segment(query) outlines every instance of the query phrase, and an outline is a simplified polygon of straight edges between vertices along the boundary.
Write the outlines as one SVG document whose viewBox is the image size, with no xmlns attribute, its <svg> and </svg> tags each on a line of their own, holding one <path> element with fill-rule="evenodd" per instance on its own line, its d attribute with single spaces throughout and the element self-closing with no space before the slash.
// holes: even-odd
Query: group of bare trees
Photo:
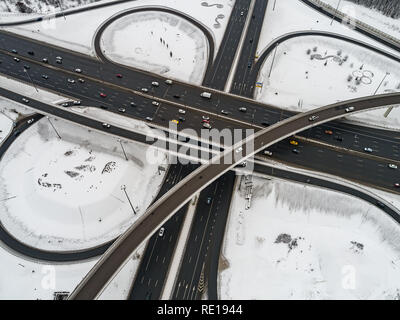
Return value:
<svg viewBox="0 0 400 320">
<path fill-rule="evenodd" d="M 376 9 L 383 13 L 385 15 L 396 19 L 400 17 L 400 1 L 398 0 L 348 0 L 350 1 L 357 4 L 362 5 L 366 7 Z"/>
<path fill-rule="evenodd" d="M 32 13 L 38 11 L 34 9 L 38 8 L 40 12 L 41 10 L 42 6 L 49 7 L 59 8 L 61 5 L 61 9 L 65 9 L 82 5 L 94 2 L 101 1 L 99 0 L 0 0 L 4 1 L 3 6 L 7 12 L 13 12 L 15 7 L 17 11 L 21 13 Z"/>
</svg>

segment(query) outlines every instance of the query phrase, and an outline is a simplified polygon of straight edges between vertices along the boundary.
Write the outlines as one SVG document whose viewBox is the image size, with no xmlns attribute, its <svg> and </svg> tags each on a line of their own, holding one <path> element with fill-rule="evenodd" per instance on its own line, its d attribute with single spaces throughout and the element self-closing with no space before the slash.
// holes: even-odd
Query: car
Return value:
<svg viewBox="0 0 400 320">
<path fill-rule="evenodd" d="M 398 168 L 397 165 L 393 164 L 388 164 L 388 167 L 392 169 L 397 169 Z"/>
<path fill-rule="evenodd" d="M 79 100 L 75 100 L 74 102 L 73 100 L 73 105 L 81 105 L 81 101 Z"/>
<path fill-rule="evenodd" d="M 210 121 L 208 120 L 210 120 L 209 116 L 207 116 L 203 115 L 202 118 L 204 120 Z"/>
<path fill-rule="evenodd" d="M 103 105 L 100 105 L 100 108 L 104 110 L 108 110 L 108 107 Z"/>
<path fill-rule="evenodd" d="M 252 64 L 252 62 L 248 62 L 248 68 L 251 68 Z"/>
<path fill-rule="evenodd" d="M 156 101 L 152 101 L 152 104 L 155 106 L 159 106 L 160 104 L 160 103 Z"/>
<path fill-rule="evenodd" d="M 266 151 L 265 149 L 264 154 L 268 156 L 272 156 L 273 154 L 271 151 L 267 150 Z"/>
<path fill-rule="evenodd" d="M 241 112 L 245 113 L 246 111 L 247 113 L 247 108 L 245 107 L 240 107 L 238 110 Z"/>
<path fill-rule="evenodd" d="M 237 153 L 239 153 L 243 151 L 243 147 L 239 147 L 234 151 Z"/>
<path fill-rule="evenodd" d="M 372 153 L 373 152 L 372 148 L 368 147 L 366 147 L 365 146 L 364 151 L 368 153 Z"/>
<path fill-rule="evenodd" d="M 116 74 L 117 79 L 118 78 L 122 78 L 123 77 L 122 74 Z"/>
<path fill-rule="evenodd" d="M 80 79 L 79 77 L 78 82 L 83 83 L 85 82 L 85 80 L 81 78 Z"/>
<path fill-rule="evenodd" d="M 293 149 L 292 152 L 296 154 L 299 154 L 299 150 L 297 149 Z"/>
<path fill-rule="evenodd" d="M 299 144 L 298 141 L 294 140 L 290 140 L 290 144 L 296 146 Z"/>
<path fill-rule="evenodd" d="M 212 197 L 207 197 L 206 202 L 207 205 L 210 205 L 212 202 Z"/>
<path fill-rule="evenodd" d="M 210 124 L 206 122 L 207 123 L 203 123 L 202 127 L 203 125 L 203 128 L 207 129 L 211 129 L 211 125 Z"/>
<path fill-rule="evenodd" d="M 165 229 L 163 226 L 162 228 L 160 228 L 158 235 L 161 237 L 164 235 Z"/>
<path fill-rule="evenodd" d="M 15 57 L 12 59 L 16 62 L 20 62 L 20 59 L 16 57 Z"/>
<path fill-rule="evenodd" d="M 21 133 L 21 131 L 19 130 L 15 130 L 14 132 L 14 136 L 18 137 Z"/>
<path fill-rule="evenodd" d="M 30 55 L 34 55 L 34 52 L 32 51 L 28 51 L 29 56 Z"/>
<path fill-rule="evenodd" d="M 136 107 L 136 103 L 134 102 L 130 102 L 130 104 L 132 107 Z"/>
<path fill-rule="evenodd" d="M 82 70 L 78 68 L 76 68 L 75 71 L 77 73 L 82 73 Z"/>
<path fill-rule="evenodd" d="M 100 95 L 100 97 L 104 98 L 108 96 L 104 93 L 102 92 L 98 95 Z"/>
<path fill-rule="evenodd" d="M 12 49 L 11 52 L 15 54 L 17 54 L 18 53 L 16 49 Z"/>
<path fill-rule="evenodd" d="M 27 124 L 31 124 L 36 120 L 32 118 L 28 120 L 27 123 Z"/>
<path fill-rule="evenodd" d="M 247 166 L 247 162 L 245 161 L 239 164 L 241 167 L 246 167 Z"/>
<path fill-rule="evenodd" d="M 166 78 L 165 83 L 171 85 L 173 84 L 173 81 L 169 79 L 167 79 Z"/>
<path fill-rule="evenodd" d="M 29 100 L 25 98 L 22 98 L 22 101 L 25 103 L 29 103 Z"/>
<path fill-rule="evenodd" d="M 124 113 L 126 112 L 126 109 L 121 107 L 121 108 L 118 109 L 119 112 Z"/>
<path fill-rule="evenodd" d="M 347 113 L 354 111 L 356 109 L 353 107 L 347 107 L 345 110 L 346 114 Z"/>
<path fill-rule="evenodd" d="M 325 132 L 324 130 L 325 134 L 332 135 L 333 133 L 333 131 L 331 130 L 325 130 Z"/>
<path fill-rule="evenodd" d="M 26 70 L 30 69 L 30 66 L 29 65 L 24 65 L 24 69 L 28 69 Z"/>
<path fill-rule="evenodd" d="M 56 62 L 58 64 L 62 64 L 62 60 L 57 59 Z"/>
<path fill-rule="evenodd" d="M 102 123 L 102 126 L 107 129 L 111 128 L 111 125 L 107 123 Z"/>
<path fill-rule="evenodd" d="M 252 19 L 256 18 L 255 17 L 254 13 L 252 16 Z"/>
<path fill-rule="evenodd" d="M 148 91 L 148 89 L 146 88 L 141 88 L 141 90 L 142 92 L 147 93 Z"/>
<path fill-rule="evenodd" d="M 242 12 L 241 10 L 240 15 L 243 16 L 244 14 L 243 10 Z"/>
<path fill-rule="evenodd" d="M 180 99 L 180 95 L 178 94 L 174 94 L 173 97 L 177 99 Z"/>
<path fill-rule="evenodd" d="M 49 77 L 47 75 L 43 74 L 42 77 L 42 78 L 47 80 Z"/>
<path fill-rule="evenodd" d="M 343 141 L 343 137 L 341 136 L 335 136 L 335 139 L 338 141 L 342 142 Z"/>
<path fill-rule="evenodd" d="M 48 59 L 47 58 L 43 58 L 42 61 L 42 62 L 47 63 L 48 63 Z"/>
<path fill-rule="evenodd" d="M 74 84 L 75 82 L 75 80 L 69 78 L 67 79 L 68 83 Z"/>
<path fill-rule="evenodd" d="M 63 107 L 69 107 L 69 103 L 67 102 L 63 103 L 60 105 Z"/>
<path fill-rule="evenodd" d="M 185 120 L 185 118 L 181 116 L 178 118 L 181 122 L 184 122 Z"/>
<path fill-rule="evenodd" d="M 377 201 L 376 204 L 378 207 L 382 209 L 385 208 L 385 204 L 381 203 L 383 202 Z"/>
<path fill-rule="evenodd" d="M 251 43 L 253 43 L 253 39 L 252 38 L 248 41 Z"/>
<path fill-rule="evenodd" d="M 400 183 L 394 183 L 394 187 L 396 188 L 400 188 Z"/>
<path fill-rule="evenodd" d="M 60 56 L 57 56 L 56 59 L 57 60 L 61 60 L 64 59 Z"/>
<path fill-rule="evenodd" d="M 151 122 L 152 120 L 153 122 L 153 118 L 151 117 L 146 117 L 146 120 Z"/>
<path fill-rule="evenodd" d="M 203 98 L 211 99 L 212 95 L 210 92 L 203 92 L 199 95 Z"/>
<path fill-rule="evenodd" d="M 313 115 L 309 117 L 309 121 L 314 121 L 318 119 L 319 117 L 320 116 Z"/>
<path fill-rule="evenodd" d="M 179 114 L 186 114 L 186 111 L 182 109 L 180 109 L 178 110 Z"/>
<path fill-rule="evenodd" d="M 225 115 L 229 115 L 229 112 L 225 110 L 221 110 L 221 113 Z"/>
<path fill-rule="evenodd" d="M 159 85 L 159 83 L 155 81 L 154 80 L 151 84 L 153 85 L 151 86 L 158 87 Z"/>
<path fill-rule="evenodd" d="M 267 127 L 271 125 L 269 123 L 264 121 L 264 122 L 261 123 L 262 126 Z"/>
<path fill-rule="evenodd" d="M 208 123 L 211 121 L 207 119 L 204 119 L 200 122 L 203 123 Z"/>
<path fill-rule="evenodd" d="M 179 124 L 179 121 L 175 119 L 171 120 L 171 122 L 175 124 Z"/>
</svg>

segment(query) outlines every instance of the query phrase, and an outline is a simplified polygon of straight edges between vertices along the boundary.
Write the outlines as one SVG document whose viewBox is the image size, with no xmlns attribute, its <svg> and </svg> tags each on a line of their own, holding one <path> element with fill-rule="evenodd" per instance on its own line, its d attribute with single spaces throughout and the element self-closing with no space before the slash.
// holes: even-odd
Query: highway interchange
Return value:
<svg viewBox="0 0 400 320">
<path fill-rule="evenodd" d="M 203 83 L 214 96 L 209 102 L 199 97 L 204 88 L 175 81 L 172 85 L 166 85 L 164 77 L 114 64 L 100 54 L 100 29 L 95 42 L 96 52 L 102 61 L 5 32 L 0 31 L 0 72 L 15 79 L 29 83 L 27 72 L 37 86 L 64 94 L 74 100 L 80 100 L 81 104 L 101 108 L 121 114 L 120 107 L 126 110 L 123 115 L 144 121 L 148 116 L 154 120 L 150 123 L 167 128 L 170 120 L 179 118 L 179 109 L 186 109 L 185 120 L 180 122 L 178 129 L 190 128 L 200 131 L 202 115 L 210 115 L 212 128 L 253 128 L 262 136 L 261 129 L 274 130 L 287 120 L 293 119 L 294 113 L 251 100 L 254 90 L 254 83 L 266 52 L 255 65 L 254 57 L 268 1 L 250 1 L 236 0 L 222 43 L 213 63 L 214 45 L 209 36 L 209 65 Z M 171 299 L 200 299 L 202 291 L 198 291 L 199 279 L 206 276 L 210 297 L 216 298 L 216 269 L 234 183 L 234 175 L 227 170 L 233 166 L 218 169 L 220 178 L 209 184 L 217 175 L 211 169 L 213 179 L 202 181 L 201 187 L 192 182 L 188 197 L 179 198 L 179 206 L 175 201 L 170 210 L 164 208 L 163 217 L 172 216 L 165 224 L 167 232 L 161 239 L 157 234 L 150 238 L 129 295 L 130 299 L 159 299 L 187 208 L 184 204 L 195 192 L 205 188 L 200 195 L 182 265 L 175 283 Z M 287 164 L 332 174 L 381 189 L 399 192 L 392 185 L 400 180 L 400 174 L 387 168 L 388 163 L 400 164 L 400 144 L 396 132 L 360 127 L 335 120 L 329 122 L 317 121 L 315 127 L 305 130 L 309 125 L 308 120 L 295 130 L 289 130 L 290 134 L 283 138 L 281 130 L 269 149 L 273 154 L 273 159 Z M 30 100 L 29 105 L 34 108 L 37 103 L 39 112 L 51 114 L 129 139 L 142 141 L 143 137 L 113 126 L 109 131 L 103 127 L 99 121 L 84 119 L 68 112 L 68 108 L 54 110 L 42 103 Z M 174 165 L 169 170 L 157 200 L 169 190 L 177 188 L 177 183 L 195 169 L 195 166 Z M 232 95 L 222 92 L 226 86 L 243 31 L 244 46 L 238 57 L 238 64 L 233 77 L 231 89 Z M 288 140 L 292 133 L 298 135 L 300 153 L 294 155 Z M 358 110 L 375 106 L 372 100 L 349 103 Z M 21 96 L 1 88 L 0 93 L 8 98 L 21 102 Z M 389 95 L 379 106 L 400 103 L 396 95 Z M 143 228 L 141 236 L 146 239 L 159 223 L 153 222 L 152 227 Z M 373 149 L 373 154 L 364 154 L 363 149 L 367 146 Z M 291 180 L 304 181 L 304 177 L 292 175 Z M 328 120 L 337 118 L 337 113 L 324 116 Z M 159 81 L 159 87 L 152 87 L 151 81 Z M 257 173 L 265 171 L 262 166 L 256 166 Z M 326 135 L 325 130 L 334 130 L 334 135 Z M 58 56 L 62 56 L 62 64 L 55 63 Z M 245 113 L 238 111 L 243 105 L 248 109 Z M 260 142 L 260 152 L 268 145 Z M 213 199 L 211 205 L 205 202 L 209 197 Z M 159 102 L 159 106 L 152 105 L 153 100 Z M 82 73 L 75 73 L 76 68 L 82 69 Z M 108 97 L 102 98 L 99 93 L 105 93 Z M 337 186 L 323 186 L 338 190 Z M 376 203 L 376 199 L 367 199 L 372 203 Z M 141 88 L 147 88 L 148 92 L 144 93 Z M 229 114 L 220 114 L 223 109 Z M 94 290 L 92 295 L 82 296 L 93 298 Z M 246 20 L 249 24 L 244 31 Z M 123 74 L 121 79 L 115 74 Z M 42 62 L 45 57 L 49 62 Z M 67 79 L 74 79 L 74 84 Z"/>
</svg>

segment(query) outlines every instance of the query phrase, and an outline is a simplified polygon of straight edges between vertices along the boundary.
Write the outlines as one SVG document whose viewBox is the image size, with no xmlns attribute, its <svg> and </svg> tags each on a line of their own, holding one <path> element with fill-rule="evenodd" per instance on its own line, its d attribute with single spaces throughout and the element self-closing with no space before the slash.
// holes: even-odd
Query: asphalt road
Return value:
<svg viewBox="0 0 400 320">
<path fill-rule="evenodd" d="M 347 114 L 345 110 L 349 102 L 343 102 L 294 116 L 257 133 L 251 138 L 243 142 L 242 147 L 237 146 L 232 150 L 228 150 L 213 159 L 209 165 L 203 166 L 193 172 L 180 182 L 163 197 L 148 209 L 146 213 L 138 223 L 128 229 L 124 235 L 119 238 L 101 258 L 70 296 L 71 299 L 93 299 L 135 248 L 136 248 L 159 228 L 161 224 L 183 206 L 192 196 L 206 187 L 236 165 L 244 161 L 249 157 L 282 139 L 298 132 L 309 126 L 314 126 L 343 116 Z M 400 94 L 387 94 L 361 99 L 355 99 L 350 102 L 358 112 L 384 105 L 400 103 Z M 234 159 L 233 163 L 224 163 L 227 156 Z M 244 150 L 250 150 L 249 145 L 254 146 L 254 151 L 243 154 Z M 309 121 L 309 116 L 316 116 L 315 121 Z"/>
</svg>

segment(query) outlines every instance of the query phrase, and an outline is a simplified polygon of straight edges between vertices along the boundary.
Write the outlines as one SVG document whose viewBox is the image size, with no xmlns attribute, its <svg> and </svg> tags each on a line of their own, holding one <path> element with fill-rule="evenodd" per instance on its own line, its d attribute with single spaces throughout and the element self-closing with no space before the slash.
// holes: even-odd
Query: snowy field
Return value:
<svg viewBox="0 0 400 320">
<path fill-rule="evenodd" d="M 114 5 L 109 7 L 93 10 L 68 16 L 66 20 L 60 18 L 19 27 L 4 28 L 10 31 L 25 35 L 46 42 L 69 48 L 69 49 L 91 55 L 95 54 L 92 46 L 95 33 L 102 23 L 114 15 L 126 10 L 133 8 L 147 6 L 165 7 L 174 9 L 189 15 L 203 24 L 208 27 L 215 40 L 215 51 L 216 53 L 223 37 L 234 2 L 233 0 L 221 0 L 217 2 L 220 5 L 207 7 L 201 4 L 205 1 L 199 0 L 190 1 L 182 0 L 165 0 L 161 2 L 158 0 L 138 0 L 126 3 Z M 85 21 L 85 28 L 82 28 L 82 21 Z M 104 0 L 101 2 L 112 2 L 112 0 Z M 131 35 L 132 42 L 136 38 Z M 157 54 L 154 58 L 158 58 Z M 194 53 L 189 54 L 194 55 Z"/>
<path fill-rule="evenodd" d="M 184 19 L 168 13 L 151 11 L 147 12 L 140 12 L 121 18 L 109 26 L 103 36 L 102 43 L 102 49 L 108 58 L 119 63 L 142 69 L 171 78 L 175 78 L 200 85 L 202 81 L 207 65 L 209 52 L 208 43 L 201 30 Z M 141 35 L 133 38 L 132 35 Z M 131 38 L 132 40 L 126 41 Z"/>
<path fill-rule="evenodd" d="M 357 199 L 330 191 L 275 179 L 269 180 L 253 177 L 254 188 L 251 210 L 245 210 L 244 187 L 241 191 L 235 190 L 223 251 L 222 270 L 219 277 L 220 294 L 222 299 L 400 299 L 400 266 L 399 225 L 375 207 Z"/>
<path fill-rule="evenodd" d="M 0 203 L 0 220 L 7 230 L 21 241 L 35 247 L 51 250 L 78 250 L 99 245 L 116 237 L 129 227 L 146 209 L 158 192 L 164 173 L 158 174 L 158 164 L 148 164 L 146 157 L 146 147 L 132 143 L 121 142 L 130 161 L 126 161 L 120 144 L 115 138 L 58 120 L 44 118 L 19 136 L 17 140 L 6 153 L 0 164 L 0 189 L 1 199 L 10 199 Z M 123 189 L 124 185 L 137 215 L 134 214 Z M 51 125 L 52 123 L 63 140 L 59 140 Z"/>
<path fill-rule="evenodd" d="M 394 19 L 390 17 L 385 16 L 379 11 L 375 9 L 366 7 L 362 5 L 356 4 L 350 1 L 345 0 L 341 1 L 338 8 L 338 0 L 321 0 L 336 9 L 348 15 L 390 35 L 395 37 L 400 38 L 400 19 Z"/>
<path fill-rule="evenodd" d="M 263 83 L 263 88 L 256 88 L 255 99 L 287 109 L 297 111 L 305 111 L 340 101 L 366 96 L 373 95 L 378 88 L 377 94 L 396 92 L 400 91 L 400 68 L 396 62 L 359 46 L 340 40 L 317 36 L 305 36 L 298 38 L 294 38 L 284 42 L 278 46 L 275 59 L 272 66 L 273 54 L 267 58 L 260 72 L 258 80 Z M 370 111 L 349 117 L 349 119 L 364 123 L 387 128 L 400 129 L 400 108 L 394 108 L 387 118 L 383 117 L 386 109 Z"/>
<path fill-rule="evenodd" d="M 274 1 L 269 1 L 266 15 L 264 21 L 257 52 L 261 54 L 264 49 L 275 39 L 285 34 L 298 31 L 314 30 L 331 32 L 343 35 L 368 43 L 397 55 L 399 53 L 359 33 L 340 23 L 335 21 L 331 24 L 332 19 L 314 10 L 298 0 L 276 0 L 275 9 L 273 11 Z"/>
</svg>

